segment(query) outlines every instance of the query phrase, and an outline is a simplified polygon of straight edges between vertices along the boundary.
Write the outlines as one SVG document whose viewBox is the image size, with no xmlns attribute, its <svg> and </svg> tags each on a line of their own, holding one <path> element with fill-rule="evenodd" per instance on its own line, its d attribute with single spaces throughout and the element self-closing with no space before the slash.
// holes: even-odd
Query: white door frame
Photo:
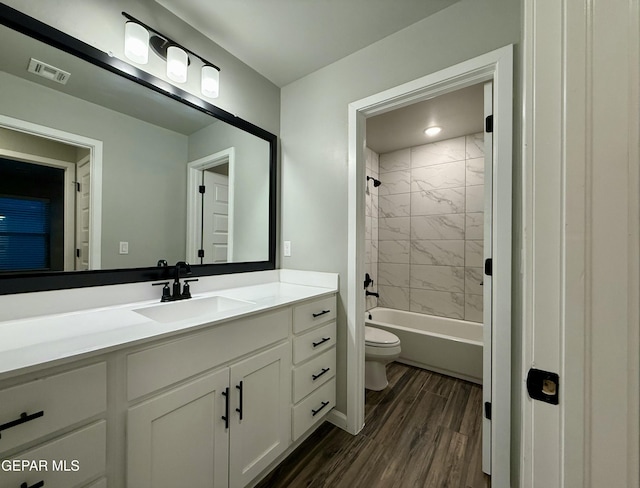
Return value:
<svg viewBox="0 0 640 488">
<path fill-rule="evenodd" d="M 102 171 L 103 145 L 102 141 L 86 137 L 3 115 L 0 115 L 0 127 L 6 128 L 47 139 L 88 149 L 90 154 L 90 204 L 89 227 L 89 252 L 88 261 L 90 270 L 96 270 L 101 269 L 101 231 L 102 201 Z M 65 226 L 65 246 L 67 241 L 67 226 Z M 65 207 L 69 203 L 65 196 Z M 75 243 L 75 232 L 72 239 Z M 65 184 L 69 177 L 65 176 Z M 65 269 L 67 260 L 65 256 Z"/>
<path fill-rule="evenodd" d="M 509 45 L 467 61 L 352 103 L 348 106 L 348 179 L 348 273 L 347 296 L 347 407 L 345 429 L 354 434 L 360 431 L 364 424 L 364 295 L 361 284 L 364 273 L 365 160 L 364 154 L 366 118 L 492 79 L 494 84 L 494 140 L 493 257 L 493 341 L 492 442 L 492 486 L 509 486 L 510 478 L 511 359 L 511 304 L 512 150 L 513 46 Z"/>
<path fill-rule="evenodd" d="M 207 169 L 224 164 L 228 164 L 229 168 L 229 215 L 228 230 L 229 234 L 228 243 L 228 249 L 227 253 L 229 262 L 231 262 L 233 257 L 233 213 L 235 170 L 235 147 L 231 147 L 226 149 L 190 162 L 187 165 L 187 227 L 186 250 L 185 254 L 188 262 L 196 263 L 198 259 L 196 251 L 200 236 L 200 225 L 199 216 L 201 209 L 201 204 L 199 196 L 198 188 L 201 183 L 201 172 Z"/>
</svg>

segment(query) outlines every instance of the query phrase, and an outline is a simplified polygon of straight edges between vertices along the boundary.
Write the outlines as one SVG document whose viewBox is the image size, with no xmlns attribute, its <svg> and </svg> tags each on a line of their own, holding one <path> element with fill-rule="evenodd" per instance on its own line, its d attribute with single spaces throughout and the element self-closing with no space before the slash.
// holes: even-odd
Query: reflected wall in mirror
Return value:
<svg viewBox="0 0 640 488">
<path fill-rule="evenodd" d="M 273 262 L 273 206 L 275 135 L 259 136 L 215 118 L 205 112 L 9 28 L 0 25 L 0 43 L 13 48 L 0 51 L 0 147 L 0 263 L 0 273 L 30 270 L 63 271 L 154 267 L 161 258 L 170 264 L 186 259 L 197 264 Z M 32 234 L 17 236 L 13 222 L 20 205 L 41 213 L 41 223 L 32 222 Z M 45 78 L 27 70 L 33 58 L 70 74 L 61 85 L 49 68 L 40 68 Z"/>
</svg>

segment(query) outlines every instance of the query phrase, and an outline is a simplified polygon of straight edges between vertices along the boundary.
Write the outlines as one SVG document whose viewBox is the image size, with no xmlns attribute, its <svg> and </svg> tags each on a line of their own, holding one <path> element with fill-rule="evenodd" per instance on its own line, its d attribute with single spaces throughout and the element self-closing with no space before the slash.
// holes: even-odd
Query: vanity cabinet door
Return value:
<svg viewBox="0 0 640 488">
<path fill-rule="evenodd" d="M 231 366 L 230 385 L 233 400 L 231 409 L 233 419 L 230 431 L 230 463 L 229 486 L 233 488 L 245 486 L 281 454 L 290 445 L 291 431 L 291 412 L 289 407 L 291 392 L 291 343 L 286 343 Z"/>
<path fill-rule="evenodd" d="M 173 488 L 181 486 L 190 486 L 204 488 L 218 488 L 228 486 L 229 431 L 222 417 L 225 416 L 228 395 L 229 369 L 225 368 L 162 394 L 129 409 L 128 416 L 127 486 L 138 488 Z"/>
</svg>

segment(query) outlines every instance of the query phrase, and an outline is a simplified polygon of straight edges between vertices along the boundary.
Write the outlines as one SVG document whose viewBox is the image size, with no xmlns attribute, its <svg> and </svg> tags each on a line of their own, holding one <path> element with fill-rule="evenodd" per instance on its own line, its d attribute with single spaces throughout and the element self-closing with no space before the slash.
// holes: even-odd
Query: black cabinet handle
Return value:
<svg viewBox="0 0 640 488">
<path fill-rule="evenodd" d="M 225 415 L 221 417 L 225 422 L 225 429 L 229 429 L 229 407 L 230 409 L 229 402 L 229 387 L 228 387 L 221 393 L 225 398 Z"/>
<path fill-rule="evenodd" d="M 240 390 L 239 391 L 239 407 L 235 409 L 239 414 L 239 419 L 242 420 L 243 418 L 243 381 L 240 381 L 239 385 L 236 385 L 236 389 Z"/>
<path fill-rule="evenodd" d="M 314 410 L 312 408 L 312 416 L 315 416 L 328 405 L 331 402 L 327 401 L 326 402 L 322 402 L 320 407 L 319 408 Z"/>
<path fill-rule="evenodd" d="M 27 422 L 43 416 L 45 412 L 40 411 L 29 415 L 25 412 L 21 413 L 19 418 L 1 425 L 0 426 L 0 439 L 1 437 L 1 431 L 8 429 Z"/>
<path fill-rule="evenodd" d="M 312 380 L 314 381 L 321 377 L 322 376 L 330 370 L 330 368 L 323 368 L 320 373 L 313 375 L 312 376 Z"/>
<path fill-rule="evenodd" d="M 321 341 L 317 342 L 313 342 L 312 344 L 314 348 L 328 341 L 330 341 L 330 339 L 329 337 L 325 338 L 323 337 Z"/>
<path fill-rule="evenodd" d="M 30 486 L 25 482 L 23 482 L 20 486 L 20 488 L 40 488 L 44 486 L 44 481 L 42 480 L 35 484 Z"/>
<path fill-rule="evenodd" d="M 318 313 L 312 313 L 313 318 L 316 318 L 325 314 L 330 313 L 330 310 L 324 310 Z"/>
</svg>

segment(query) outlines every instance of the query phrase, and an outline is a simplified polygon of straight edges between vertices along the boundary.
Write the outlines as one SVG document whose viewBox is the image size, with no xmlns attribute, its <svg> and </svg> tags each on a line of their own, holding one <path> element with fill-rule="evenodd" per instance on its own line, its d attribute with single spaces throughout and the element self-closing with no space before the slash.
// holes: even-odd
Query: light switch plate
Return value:
<svg viewBox="0 0 640 488">
<path fill-rule="evenodd" d="M 284 241 L 283 246 L 284 250 L 283 250 L 285 258 L 286 257 L 290 257 L 291 255 L 291 241 Z"/>
<path fill-rule="evenodd" d="M 119 244 L 119 253 L 122 254 L 128 254 L 129 250 L 129 244 L 130 243 L 121 241 Z"/>
</svg>

